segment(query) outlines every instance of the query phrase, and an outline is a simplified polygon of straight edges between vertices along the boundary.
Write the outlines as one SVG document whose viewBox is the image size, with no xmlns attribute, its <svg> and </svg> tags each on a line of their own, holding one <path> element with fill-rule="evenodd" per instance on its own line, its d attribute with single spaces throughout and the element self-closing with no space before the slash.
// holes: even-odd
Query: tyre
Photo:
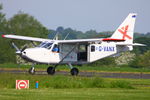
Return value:
<svg viewBox="0 0 150 100">
<path fill-rule="evenodd" d="M 47 69 L 47 73 L 50 75 L 54 75 L 55 73 L 55 68 L 53 67 L 48 67 Z"/>
<path fill-rule="evenodd" d="M 79 72 L 80 71 L 76 68 L 72 68 L 70 72 L 72 74 L 70 75 L 77 76 Z"/>
</svg>

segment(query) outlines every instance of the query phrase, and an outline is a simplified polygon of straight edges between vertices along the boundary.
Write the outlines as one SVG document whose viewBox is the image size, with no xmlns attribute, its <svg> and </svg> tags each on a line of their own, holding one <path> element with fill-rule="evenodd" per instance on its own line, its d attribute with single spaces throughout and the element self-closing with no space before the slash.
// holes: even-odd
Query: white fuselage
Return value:
<svg viewBox="0 0 150 100">
<path fill-rule="evenodd" d="M 46 64 L 51 63 L 58 63 L 60 60 L 59 53 L 52 52 L 52 51 L 45 48 L 41 48 L 37 47 L 38 48 L 29 48 L 23 51 L 23 55 L 22 56 L 29 60 L 34 61 L 32 62 L 44 63 L 48 63 Z"/>
<path fill-rule="evenodd" d="M 54 53 L 53 48 L 55 44 L 52 45 L 50 49 L 41 47 L 30 48 L 26 49 L 22 52 L 22 57 L 30 61 L 38 63 L 52 64 L 56 64 L 63 60 L 62 63 L 74 63 L 78 64 L 83 62 L 86 63 L 90 63 L 106 57 L 114 55 L 123 51 L 127 51 L 129 50 L 127 46 L 117 47 L 115 42 L 113 43 L 105 42 L 100 43 L 84 44 L 80 45 L 80 44 L 76 46 L 75 44 L 59 44 L 59 52 L 55 52 Z"/>
</svg>

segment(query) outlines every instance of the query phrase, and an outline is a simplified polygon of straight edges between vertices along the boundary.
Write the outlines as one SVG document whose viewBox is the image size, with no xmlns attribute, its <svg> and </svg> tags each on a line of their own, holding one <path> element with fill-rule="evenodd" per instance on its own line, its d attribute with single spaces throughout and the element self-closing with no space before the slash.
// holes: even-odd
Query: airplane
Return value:
<svg viewBox="0 0 150 100">
<path fill-rule="evenodd" d="M 70 67 L 70 71 L 71 75 L 78 75 L 79 71 L 78 68 L 71 66 L 74 65 L 85 64 L 94 62 L 98 60 L 106 57 L 115 56 L 121 53 L 122 52 L 128 51 L 132 51 L 133 50 L 133 46 L 146 46 L 143 44 L 137 43 L 133 43 L 133 39 L 135 22 L 137 15 L 136 13 L 129 13 L 129 14 L 119 27 L 116 30 L 112 35 L 111 37 L 105 38 L 86 39 L 82 39 L 62 40 L 55 40 L 39 38 L 15 35 L 9 35 L 11 34 L 6 35 L 2 35 L 3 38 L 17 39 L 22 40 L 27 40 L 33 42 L 33 41 L 38 42 L 41 44 L 35 47 L 31 48 L 24 47 L 24 48 L 20 50 L 13 42 L 12 44 L 15 49 L 16 49 L 16 53 L 26 60 L 34 63 L 43 64 L 50 64 L 54 66 L 49 66 L 47 69 L 47 73 L 50 75 L 54 75 L 56 67 L 61 64 L 66 64 Z M 34 66 L 32 66 L 29 70 L 30 75 L 31 74 L 35 74 L 35 70 Z"/>
</svg>

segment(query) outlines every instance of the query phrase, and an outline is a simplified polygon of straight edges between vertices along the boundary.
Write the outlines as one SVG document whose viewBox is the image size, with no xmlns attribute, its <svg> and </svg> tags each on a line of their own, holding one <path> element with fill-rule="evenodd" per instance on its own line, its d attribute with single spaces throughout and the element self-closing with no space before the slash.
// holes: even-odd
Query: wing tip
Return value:
<svg viewBox="0 0 150 100">
<path fill-rule="evenodd" d="M 5 38 L 5 35 L 2 35 L 2 38 Z"/>
</svg>

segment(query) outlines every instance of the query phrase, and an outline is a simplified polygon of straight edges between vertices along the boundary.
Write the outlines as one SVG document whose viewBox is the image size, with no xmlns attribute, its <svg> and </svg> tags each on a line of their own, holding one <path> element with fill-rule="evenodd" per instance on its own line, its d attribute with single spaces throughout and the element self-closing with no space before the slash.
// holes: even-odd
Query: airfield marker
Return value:
<svg viewBox="0 0 150 100">
<path fill-rule="evenodd" d="M 37 82 L 36 80 L 35 88 L 38 88 L 39 86 L 38 80 Z"/>
<path fill-rule="evenodd" d="M 16 89 L 25 89 L 29 88 L 29 80 L 16 80 Z"/>
</svg>

